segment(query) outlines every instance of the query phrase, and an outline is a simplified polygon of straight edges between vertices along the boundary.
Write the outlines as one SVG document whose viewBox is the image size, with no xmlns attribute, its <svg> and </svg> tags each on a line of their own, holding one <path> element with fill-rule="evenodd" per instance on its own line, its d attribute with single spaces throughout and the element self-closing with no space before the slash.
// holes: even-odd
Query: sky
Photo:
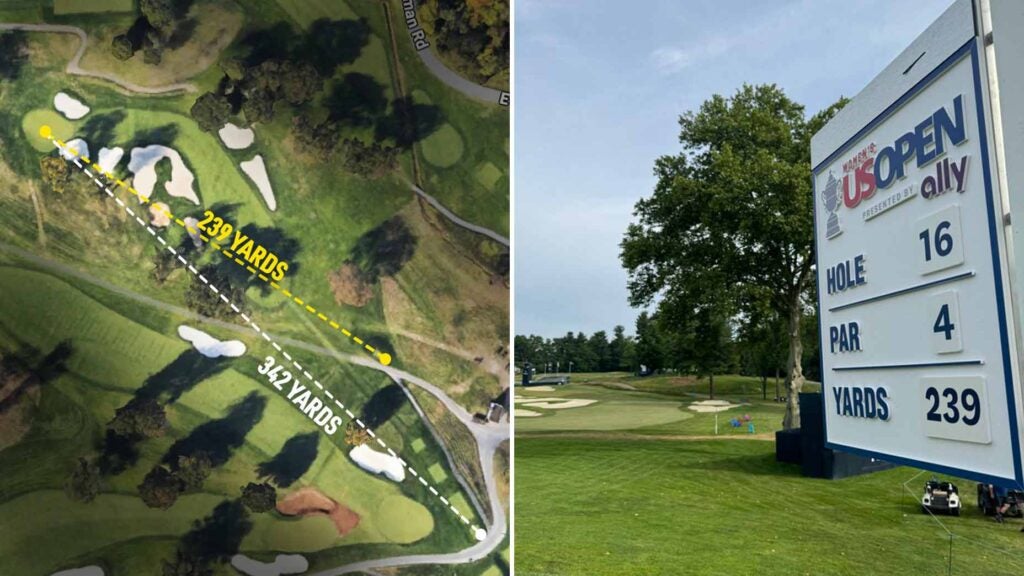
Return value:
<svg viewBox="0 0 1024 576">
<path fill-rule="evenodd" d="M 780 85 L 790 98 L 804 105 L 808 116 L 844 96 L 853 97 L 951 4 L 951 0 L 851 1 L 647 0 L 631 4 L 606 0 L 515 0 L 515 156 L 514 165 L 515 241 L 514 332 L 552 337 L 580 331 L 588 334 L 621 324 L 632 334 L 639 310 L 629 307 L 625 272 L 619 260 L 619 245 L 638 199 L 651 195 L 656 181 L 652 171 L 656 157 L 679 153 L 678 117 L 715 94 L 732 95 L 743 83 Z"/>
</svg>

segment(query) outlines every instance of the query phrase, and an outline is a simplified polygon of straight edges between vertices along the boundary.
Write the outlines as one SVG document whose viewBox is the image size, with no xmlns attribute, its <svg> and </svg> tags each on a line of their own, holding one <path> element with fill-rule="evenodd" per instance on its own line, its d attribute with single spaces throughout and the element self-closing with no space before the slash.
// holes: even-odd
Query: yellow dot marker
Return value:
<svg viewBox="0 0 1024 576">
<path fill-rule="evenodd" d="M 387 366 L 391 364 L 392 358 L 390 354 L 386 353 L 381 353 L 378 358 L 381 364 Z"/>
<path fill-rule="evenodd" d="M 39 130 L 40 136 L 46 139 L 50 139 L 52 135 L 52 128 L 48 125 L 42 125 Z"/>
</svg>

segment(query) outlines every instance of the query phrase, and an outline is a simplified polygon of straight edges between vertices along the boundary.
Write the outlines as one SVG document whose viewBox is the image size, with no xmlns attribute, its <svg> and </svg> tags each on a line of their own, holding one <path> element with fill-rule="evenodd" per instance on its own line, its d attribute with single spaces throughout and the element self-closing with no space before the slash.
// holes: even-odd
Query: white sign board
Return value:
<svg viewBox="0 0 1024 576">
<path fill-rule="evenodd" d="M 984 55 L 979 39 L 972 37 L 939 63 L 919 73 L 920 80 L 864 118 L 866 122 L 848 127 L 837 148 L 818 154 L 813 171 L 823 391 L 827 447 L 1002 484 L 1021 483 L 1016 353 L 1001 202 L 992 161 Z"/>
</svg>

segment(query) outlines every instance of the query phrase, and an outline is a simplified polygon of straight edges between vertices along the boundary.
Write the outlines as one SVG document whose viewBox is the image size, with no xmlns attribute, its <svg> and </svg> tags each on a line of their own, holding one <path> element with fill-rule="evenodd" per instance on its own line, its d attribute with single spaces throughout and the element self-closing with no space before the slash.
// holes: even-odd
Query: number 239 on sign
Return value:
<svg viewBox="0 0 1024 576">
<path fill-rule="evenodd" d="M 982 376 L 926 377 L 920 380 L 920 417 L 924 419 L 925 434 L 930 437 L 976 443 L 987 444 L 991 442 L 986 391 L 986 379 Z"/>
</svg>

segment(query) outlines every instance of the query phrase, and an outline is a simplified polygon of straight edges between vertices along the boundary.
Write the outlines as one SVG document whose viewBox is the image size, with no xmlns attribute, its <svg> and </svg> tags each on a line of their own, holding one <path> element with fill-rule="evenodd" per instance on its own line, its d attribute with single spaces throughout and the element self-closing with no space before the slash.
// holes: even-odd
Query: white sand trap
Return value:
<svg viewBox="0 0 1024 576">
<path fill-rule="evenodd" d="M 235 340 L 222 341 L 215 338 L 200 330 L 195 329 L 188 326 L 183 325 L 178 327 L 178 333 L 180 337 L 189 342 L 203 355 L 210 358 L 217 358 L 222 356 L 229 357 L 238 357 L 244 354 L 246 350 L 246 346 L 241 341 Z"/>
<path fill-rule="evenodd" d="M 390 479 L 396 482 L 400 482 L 404 480 L 405 476 L 405 472 L 401 463 L 397 458 L 393 457 L 388 454 L 375 451 L 366 444 L 362 444 L 354 448 L 350 451 L 349 455 L 361 468 L 375 474 L 383 474 Z"/>
<path fill-rule="evenodd" d="M 523 392 L 551 392 L 555 391 L 555 388 L 551 386 L 532 386 L 528 387 L 524 387 Z"/>
<path fill-rule="evenodd" d="M 531 408 L 552 409 L 554 410 L 575 408 L 587 406 L 596 403 L 598 400 L 582 399 L 546 399 L 542 401 L 528 401 L 521 403 L 525 406 Z"/>
<path fill-rule="evenodd" d="M 525 409 L 515 408 L 514 411 L 514 417 L 534 417 L 541 416 L 541 413 L 530 410 Z"/>
<path fill-rule="evenodd" d="M 703 401 L 693 402 L 688 408 L 699 413 L 709 413 L 722 412 L 740 406 L 739 404 L 731 404 L 730 402 L 722 400 L 705 400 Z"/>
<path fill-rule="evenodd" d="M 194 246 L 198 248 L 202 246 L 202 239 L 198 227 L 198 220 L 191 216 L 184 219 L 186 233 L 188 234 L 192 241 Z"/>
<path fill-rule="evenodd" d="M 147 197 L 151 196 L 157 180 L 156 166 L 159 161 L 165 157 L 170 159 L 172 165 L 171 180 L 165 183 L 165 187 L 170 196 L 185 198 L 197 205 L 201 204 L 193 188 L 195 178 L 185 165 L 179 153 L 173 149 L 160 145 L 151 145 L 144 148 L 132 148 L 128 169 L 135 174 L 134 186 L 141 195 Z"/>
<path fill-rule="evenodd" d="M 273 563 L 265 563 L 250 558 L 242 554 L 235 554 L 231 560 L 232 567 L 250 576 L 279 576 L 289 574 L 301 574 L 309 570 L 309 564 L 305 557 L 297 554 L 277 555 Z"/>
<path fill-rule="evenodd" d="M 97 162 L 100 169 L 105 172 L 112 172 L 123 158 L 124 152 L 123 148 L 119 147 L 109 148 L 104 147 L 99 150 Z"/>
<path fill-rule="evenodd" d="M 63 92 L 58 92 L 55 96 L 53 101 L 54 107 L 68 119 L 75 120 L 82 118 L 89 113 L 90 108 L 78 100 Z"/>
<path fill-rule="evenodd" d="M 254 141 L 254 131 L 249 128 L 243 128 L 228 122 L 217 132 L 223 143 L 230 149 L 238 150 L 248 148 Z"/>
<path fill-rule="evenodd" d="M 252 160 L 241 162 L 240 166 L 243 171 L 256 184 L 268 207 L 272 211 L 276 211 L 276 201 L 262 156 L 257 154 Z"/>
<path fill-rule="evenodd" d="M 77 156 L 70 151 L 72 150 L 76 151 L 79 157 L 89 157 L 89 148 L 87 143 L 83 139 L 77 138 L 65 143 L 65 148 L 61 149 L 60 153 L 64 159 L 71 160 Z"/>
<path fill-rule="evenodd" d="M 88 566 L 86 567 L 76 568 L 60 571 L 51 575 L 53 576 L 104 576 L 104 572 L 102 568 L 98 566 Z"/>
<path fill-rule="evenodd" d="M 166 227 L 170 224 L 169 209 L 168 205 L 162 202 L 155 202 L 150 205 L 149 211 L 151 219 L 150 222 L 152 226 L 161 227 Z"/>
</svg>

